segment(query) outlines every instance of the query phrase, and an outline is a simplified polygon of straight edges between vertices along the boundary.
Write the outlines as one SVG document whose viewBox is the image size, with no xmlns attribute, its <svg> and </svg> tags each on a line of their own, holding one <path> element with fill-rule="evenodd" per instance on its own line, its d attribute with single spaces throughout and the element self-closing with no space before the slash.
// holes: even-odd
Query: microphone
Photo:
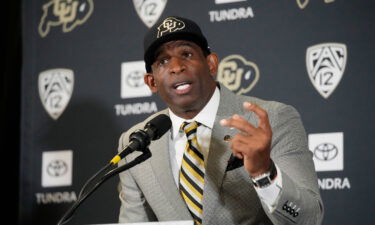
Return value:
<svg viewBox="0 0 375 225">
<path fill-rule="evenodd" d="M 148 121 L 145 126 L 143 130 L 138 130 L 129 135 L 129 144 L 125 148 L 125 149 L 115 156 L 111 161 L 112 164 L 116 164 L 122 159 L 129 154 L 137 150 L 142 151 L 146 150 L 149 145 L 151 141 L 156 140 L 163 136 L 171 127 L 172 123 L 168 115 L 161 114 Z"/>
</svg>

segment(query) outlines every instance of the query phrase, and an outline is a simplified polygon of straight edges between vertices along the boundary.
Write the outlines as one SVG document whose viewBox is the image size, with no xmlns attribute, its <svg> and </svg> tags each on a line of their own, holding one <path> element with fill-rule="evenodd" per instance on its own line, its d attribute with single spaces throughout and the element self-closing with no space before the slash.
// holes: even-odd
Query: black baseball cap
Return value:
<svg viewBox="0 0 375 225">
<path fill-rule="evenodd" d="M 144 59 L 146 67 L 146 72 L 151 72 L 151 66 L 155 59 L 155 51 L 163 44 L 170 41 L 177 40 L 186 40 L 191 41 L 195 43 L 202 48 L 203 51 L 209 54 L 210 50 L 208 46 L 207 40 L 204 36 L 199 26 L 193 21 L 189 19 L 173 16 L 171 16 L 164 19 L 152 26 L 145 36 L 144 39 Z"/>
</svg>

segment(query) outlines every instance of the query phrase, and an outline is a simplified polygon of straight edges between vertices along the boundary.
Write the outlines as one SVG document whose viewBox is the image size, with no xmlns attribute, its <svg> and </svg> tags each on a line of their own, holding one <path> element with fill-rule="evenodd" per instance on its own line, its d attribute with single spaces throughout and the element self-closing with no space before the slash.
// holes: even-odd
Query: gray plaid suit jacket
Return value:
<svg viewBox="0 0 375 225">
<path fill-rule="evenodd" d="M 299 114 L 293 107 L 272 101 L 266 101 L 252 97 L 235 95 L 221 85 L 220 90 L 220 102 L 213 129 L 205 177 L 205 183 L 203 201 L 203 225 L 258 224 L 303 224 L 310 225 L 321 224 L 323 213 L 323 206 L 318 187 L 316 175 L 312 159 L 312 153 L 308 150 L 306 136 Z M 151 143 L 150 148 L 153 156 L 147 161 L 120 174 L 119 196 L 121 201 L 119 219 L 120 223 L 156 221 L 192 220 L 188 210 L 173 179 L 169 158 L 168 140 L 171 132 L 167 132 L 162 138 Z M 256 115 L 243 109 L 242 104 L 245 100 L 254 103 L 267 110 L 273 133 L 271 157 L 282 173 L 282 190 L 275 208 L 271 213 L 268 208 L 259 198 L 248 175 L 243 166 L 232 169 L 228 166 L 231 156 L 231 151 L 227 143 L 223 139 L 225 135 L 234 135 L 238 131 L 220 126 L 219 121 L 236 113 L 248 119 L 250 123 L 257 125 L 258 119 Z M 136 125 L 121 135 L 119 143 L 119 152 L 128 144 L 129 134 L 138 129 L 143 129 L 146 122 L 160 113 L 169 114 L 166 109 L 151 116 L 143 122 Z M 132 160 L 136 154 L 132 153 L 125 160 Z M 120 164 L 124 163 L 123 159 Z"/>
</svg>

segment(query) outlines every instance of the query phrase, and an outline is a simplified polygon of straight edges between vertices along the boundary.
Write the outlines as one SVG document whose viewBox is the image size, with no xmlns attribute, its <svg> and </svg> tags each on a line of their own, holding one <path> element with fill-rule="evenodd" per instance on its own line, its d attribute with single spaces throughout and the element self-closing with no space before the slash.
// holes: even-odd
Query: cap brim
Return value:
<svg viewBox="0 0 375 225">
<path fill-rule="evenodd" d="M 210 51 L 208 47 L 207 40 L 201 36 L 196 35 L 191 33 L 192 32 L 186 32 L 183 31 L 179 32 L 174 32 L 159 38 L 151 45 L 150 45 L 145 54 L 144 57 L 147 72 L 151 72 L 151 66 L 153 63 L 155 59 L 155 53 L 160 46 L 165 43 L 176 40 L 184 40 L 191 41 L 195 43 L 201 47 L 203 51 L 210 53 Z"/>
</svg>

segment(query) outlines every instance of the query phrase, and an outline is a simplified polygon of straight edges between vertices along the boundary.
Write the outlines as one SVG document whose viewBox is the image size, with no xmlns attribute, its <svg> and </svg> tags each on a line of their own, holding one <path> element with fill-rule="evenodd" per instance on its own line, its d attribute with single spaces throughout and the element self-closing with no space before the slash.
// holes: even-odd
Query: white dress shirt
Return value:
<svg viewBox="0 0 375 225">
<path fill-rule="evenodd" d="M 170 159 L 174 180 L 178 188 L 179 185 L 179 173 L 186 144 L 187 138 L 184 132 L 180 131 L 180 127 L 183 122 L 187 122 L 196 121 L 203 124 L 197 128 L 197 137 L 204 159 L 206 165 L 208 155 L 212 130 L 219 105 L 220 99 L 220 90 L 216 87 L 213 95 L 204 108 L 191 120 L 186 120 L 177 116 L 169 109 L 170 118 L 172 122 L 171 135 L 169 142 Z M 254 187 L 260 198 L 268 207 L 271 212 L 273 211 L 282 187 L 282 181 L 280 169 L 276 166 L 278 175 L 274 181 L 270 186 L 263 188 Z"/>
</svg>

